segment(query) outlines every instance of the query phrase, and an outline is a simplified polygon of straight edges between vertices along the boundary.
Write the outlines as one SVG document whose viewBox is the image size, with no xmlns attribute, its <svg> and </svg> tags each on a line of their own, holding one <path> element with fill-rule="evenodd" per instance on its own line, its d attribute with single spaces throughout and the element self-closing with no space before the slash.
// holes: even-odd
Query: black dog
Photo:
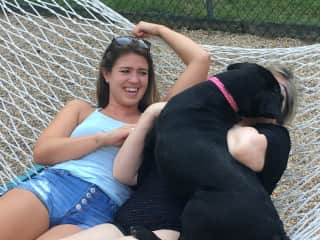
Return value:
<svg viewBox="0 0 320 240">
<path fill-rule="evenodd" d="M 155 126 L 155 157 L 161 174 L 178 197 L 187 201 L 182 217 L 181 240 L 193 240 L 197 239 L 206 240 L 212 239 L 227 240 L 239 239 L 254 240 L 265 240 L 288 239 L 285 234 L 282 223 L 269 196 L 257 178 L 256 174 L 233 159 L 227 148 L 226 137 L 227 132 L 242 116 L 251 117 L 266 117 L 275 118 L 278 122 L 282 122 L 281 106 L 282 98 L 278 82 L 270 72 L 257 64 L 247 63 L 242 63 L 229 66 L 227 71 L 216 76 L 233 97 L 238 106 L 237 113 L 230 105 L 216 85 L 209 81 L 201 83 L 173 97 L 167 104 L 159 116 Z"/>
</svg>

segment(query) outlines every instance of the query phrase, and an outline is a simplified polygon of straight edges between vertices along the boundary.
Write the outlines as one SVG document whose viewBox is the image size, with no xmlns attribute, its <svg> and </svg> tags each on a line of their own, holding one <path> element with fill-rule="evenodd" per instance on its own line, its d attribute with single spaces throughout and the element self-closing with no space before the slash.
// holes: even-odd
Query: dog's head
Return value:
<svg viewBox="0 0 320 240">
<path fill-rule="evenodd" d="M 278 82 L 270 71 L 260 65 L 253 63 L 235 63 L 227 67 L 226 75 L 233 84 L 227 84 L 227 88 L 234 97 L 239 106 L 239 115 L 246 117 L 260 117 L 275 118 L 279 124 L 283 122 L 283 117 L 281 109 L 283 98 L 281 93 L 280 86 Z M 230 82 L 228 81 L 224 83 Z"/>
</svg>

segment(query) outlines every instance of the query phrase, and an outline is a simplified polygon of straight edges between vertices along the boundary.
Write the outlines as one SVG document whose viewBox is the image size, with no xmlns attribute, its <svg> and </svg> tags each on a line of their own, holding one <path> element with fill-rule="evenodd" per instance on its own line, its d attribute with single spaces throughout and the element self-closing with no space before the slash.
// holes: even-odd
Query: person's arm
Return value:
<svg viewBox="0 0 320 240">
<path fill-rule="evenodd" d="M 134 130 L 130 134 L 118 152 L 114 161 L 113 170 L 113 176 L 119 181 L 127 185 L 136 185 L 137 181 L 138 170 L 141 164 L 145 138 L 148 132 L 153 125 L 154 121 L 162 110 L 166 103 L 164 102 L 161 102 L 150 105 L 141 116 Z"/>
<path fill-rule="evenodd" d="M 210 54 L 196 43 L 189 38 L 180 33 L 176 32 L 165 26 L 151 23 L 144 22 L 142 21 L 137 24 L 133 30 L 133 34 L 138 37 L 146 37 L 150 35 L 157 36 L 161 37 L 175 52 L 181 59 L 186 65 L 186 68 L 169 91 L 167 95 L 164 100 L 166 101 L 178 93 L 194 85 L 199 82 L 207 80 L 207 77 L 210 64 Z"/>
<path fill-rule="evenodd" d="M 132 126 L 128 125 L 110 132 L 94 134 L 92 135 L 77 137 L 70 137 L 71 133 L 74 129 L 84 117 L 81 115 L 87 115 L 92 111 L 92 107 L 86 102 L 79 100 L 74 100 L 67 103 L 59 112 L 47 128 L 40 135 L 34 147 L 33 155 L 35 162 L 45 165 L 51 165 L 71 159 L 77 159 L 101 147 L 110 145 L 115 146 L 121 145 L 125 139 L 127 137 Z"/>
<path fill-rule="evenodd" d="M 261 172 L 264 166 L 267 147 L 267 139 L 265 135 L 258 132 L 254 127 L 236 125 L 228 131 L 227 135 L 227 139 L 228 149 L 231 155 L 237 160 L 247 167 L 251 169 L 256 172 Z"/>
<path fill-rule="evenodd" d="M 171 88 L 168 94 L 165 98 L 166 101 L 178 93 L 195 84 L 207 79 L 210 62 L 210 56 L 208 52 L 203 49 L 197 44 L 187 37 L 170 29 L 165 26 L 141 21 L 133 28 L 133 34 L 137 37 L 159 36 L 171 47 L 186 65 L 186 69 Z M 150 106 L 142 115 L 134 131 L 128 137 L 118 153 L 114 162 L 114 166 L 113 171 L 114 177 L 124 184 L 133 185 L 137 182 L 137 173 L 142 161 L 142 153 L 144 146 L 145 137 L 150 128 L 152 127 L 154 120 L 158 115 L 165 103 L 158 103 Z"/>
</svg>

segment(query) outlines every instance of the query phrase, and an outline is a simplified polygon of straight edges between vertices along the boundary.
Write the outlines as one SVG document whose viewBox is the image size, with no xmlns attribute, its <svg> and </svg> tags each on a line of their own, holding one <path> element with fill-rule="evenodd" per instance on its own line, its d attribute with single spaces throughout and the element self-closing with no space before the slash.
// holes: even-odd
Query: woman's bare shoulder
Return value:
<svg viewBox="0 0 320 240">
<path fill-rule="evenodd" d="M 69 101 L 68 101 L 65 106 L 65 107 L 69 107 L 75 109 L 78 113 L 79 118 L 79 122 L 82 122 L 87 116 L 93 112 L 96 108 L 92 106 L 92 104 L 86 101 L 79 99 L 74 99 Z"/>
</svg>

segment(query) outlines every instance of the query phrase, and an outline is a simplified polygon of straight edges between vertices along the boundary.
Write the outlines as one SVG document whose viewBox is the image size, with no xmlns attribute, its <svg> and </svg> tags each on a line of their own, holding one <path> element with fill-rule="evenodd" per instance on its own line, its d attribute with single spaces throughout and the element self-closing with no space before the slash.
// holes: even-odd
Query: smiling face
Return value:
<svg viewBox="0 0 320 240">
<path fill-rule="evenodd" d="M 97 101 L 97 108 L 106 108 L 109 104 L 109 100 L 116 102 L 118 102 L 113 100 L 120 100 L 119 104 L 129 105 L 138 98 L 140 98 L 138 105 L 139 111 L 142 112 L 146 109 L 146 107 L 155 102 L 159 101 L 159 94 L 156 85 L 154 67 L 150 48 L 141 48 L 138 44 L 126 45 L 119 45 L 110 44 L 105 51 L 100 62 L 96 93 Z M 121 94 L 120 87 L 116 89 L 115 79 L 119 79 L 119 85 L 121 81 L 127 81 L 129 78 L 131 83 L 127 85 L 126 98 L 128 101 L 123 102 L 119 97 L 124 96 L 120 94 L 118 97 L 117 92 Z M 147 86 L 145 86 L 143 76 L 146 69 L 147 71 Z M 139 78 L 130 78 L 134 72 Z M 120 71 L 119 69 L 120 64 L 124 68 Z M 113 85 L 111 90 L 109 82 Z M 142 94 L 144 90 L 146 94 Z M 146 90 L 142 89 L 146 87 Z M 140 95 L 143 95 L 142 99 Z"/>
<path fill-rule="evenodd" d="M 112 68 L 111 72 L 104 70 L 103 73 L 104 77 L 109 85 L 110 90 L 109 99 L 109 104 L 113 104 L 118 105 L 124 107 L 134 107 L 138 108 L 139 101 L 142 99 L 145 93 L 148 86 L 148 68 L 149 70 L 148 63 L 144 57 L 133 53 L 127 53 L 118 58 Z"/>
</svg>

